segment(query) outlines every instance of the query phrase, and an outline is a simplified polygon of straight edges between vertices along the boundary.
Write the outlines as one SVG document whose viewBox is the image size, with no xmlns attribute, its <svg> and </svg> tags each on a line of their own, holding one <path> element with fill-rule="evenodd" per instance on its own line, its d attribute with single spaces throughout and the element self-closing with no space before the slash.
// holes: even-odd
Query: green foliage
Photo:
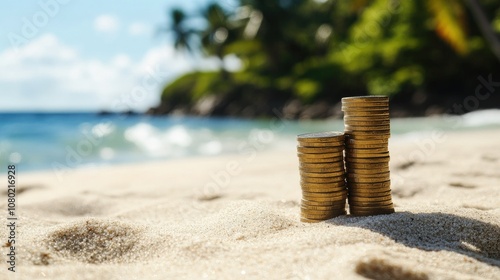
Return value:
<svg viewBox="0 0 500 280">
<path fill-rule="evenodd" d="M 224 90 L 224 86 L 218 78 L 218 73 L 214 72 L 191 72 L 193 73 L 188 73 L 180 77 L 165 87 L 162 94 L 162 100 L 170 102 L 174 104 L 189 104 L 197 100 L 206 94 L 213 93 L 217 90 Z"/>
<path fill-rule="evenodd" d="M 391 95 L 410 93 L 419 90 L 443 95 L 443 88 L 466 94 L 474 91 L 473 86 L 467 81 L 481 74 L 494 72 L 498 65 L 487 43 L 473 21 L 462 1 L 456 0 L 405 1 L 401 0 L 337 0 L 315 1 L 293 0 L 240 0 L 241 8 L 231 11 L 224 10 L 216 4 L 211 4 L 199 15 L 206 23 L 205 28 L 196 33 L 200 39 L 202 52 L 222 58 L 229 54 L 235 54 L 242 62 L 244 68 L 234 73 L 227 73 L 222 64 L 220 72 L 194 73 L 186 74 L 167 86 L 163 94 L 163 99 L 192 102 L 207 94 L 235 95 L 256 92 L 267 92 L 300 99 L 305 102 L 321 100 L 335 101 L 344 96 L 358 94 Z M 482 0 L 482 4 L 495 30 L 500 33 L 500 0 Z M 174 31 L 177 35 L 176 47 L 187 46 L 192 32 L 186 29 L 182 22 L 186 19 L 182 17 L 174 20 Z M 242 86 L 246 91 L 240 93 Z"/>
</svg>

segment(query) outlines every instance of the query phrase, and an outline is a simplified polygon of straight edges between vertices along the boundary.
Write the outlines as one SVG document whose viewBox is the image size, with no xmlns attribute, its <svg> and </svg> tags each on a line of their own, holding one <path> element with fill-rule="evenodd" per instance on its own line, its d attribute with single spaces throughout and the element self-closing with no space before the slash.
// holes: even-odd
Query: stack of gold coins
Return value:
<svg viewBox="0 0 500 280">
<path fill-rule="evenodd" d="M 297 148 L 300 166 L 301 184 L 302 191 L 301 212 L 301 222 L 317 222 L 329 219 L 346 214 L 345 208 L 347 195 L 343 154 L 345 143 L 344 133 L 339 132 L 323 132 L 319 133 L 302 134 L 297 136 L 299 144 Z"/>
<path fill-rule="evenodd" d="M 364 96 L 362 97 L 347 97 L 342 99 L 342 108 L 344 115 L 346 145 L 345 156 L 347 175 L 348 198 L 350 214 L 360 216 L 384 214 L 389 214 L 394 212 L 391 193 L 390 181 L 388 141 L 390 136 L 389 101 L 388 97 L 376 96 Z"/>
</svg>

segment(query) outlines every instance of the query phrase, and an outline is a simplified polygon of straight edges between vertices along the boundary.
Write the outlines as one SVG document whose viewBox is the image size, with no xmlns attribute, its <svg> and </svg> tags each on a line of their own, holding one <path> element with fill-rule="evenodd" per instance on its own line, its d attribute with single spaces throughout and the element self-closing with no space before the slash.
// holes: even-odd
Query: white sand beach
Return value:
<svg viewBox="0 0 500 280">
<path fill-rule="evenodd" d="M 198 158 L 70 171 L 59 179 L 54 172 L 28 173 L 18 170 L 17 211 L 19 215 L 16 244 L 16 273 L 9 272 L 7 263 L 2 261 L 2 279 L 341 279 L 500 279 L 500 130 L 483 130 L 429 135 L 418 140 L 395 139 L 390 142 L 393 199 L 396 207 L 396 214 L 367 217 L 344 216 L 315 224 L 306 224 L 299 221 L 301 191 L 295 146 L 284 147 L 284 151 L 259 151 L 238 155 Z M 7 209 L 5 190 L 0 205 L 2 209 Z M 5 260 L 8 249 L 4 245 L 1 252 Z"/>
</svg>

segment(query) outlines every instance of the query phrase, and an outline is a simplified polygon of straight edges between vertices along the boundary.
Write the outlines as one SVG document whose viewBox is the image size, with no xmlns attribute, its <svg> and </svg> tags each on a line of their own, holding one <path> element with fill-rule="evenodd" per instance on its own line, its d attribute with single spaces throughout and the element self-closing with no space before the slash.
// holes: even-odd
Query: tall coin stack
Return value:
<svg viewBox="0 0 500 280">
<path fill-rule="evenodd" d="M 340 132 L 324 132 L 318 133 L 301 134 L 297 136 L 299 144 L 297 148 L 300 166 L 301 186 L 302 190 L 301 213 L 301 222 L 318 222 L 342 215 L 345 215 L 346 201 L 347 195 L 343 154 L 345 146 L 345 141 L 344 134 Z"/>
<path fill-rule="evenodd" d="M 348 198 L 350 215 L 363 216 L 394 213 L 394 209 L 391 196 L 388 141 L 390 136 L 389 101 L 388 97 L 374 96 L 365 96 L 363 97 L 347 97 L 342 99 L 342 111 L 344 111 L 344 117 L 346 145 L 345 156 L 347 175 Z"/>
</svg>

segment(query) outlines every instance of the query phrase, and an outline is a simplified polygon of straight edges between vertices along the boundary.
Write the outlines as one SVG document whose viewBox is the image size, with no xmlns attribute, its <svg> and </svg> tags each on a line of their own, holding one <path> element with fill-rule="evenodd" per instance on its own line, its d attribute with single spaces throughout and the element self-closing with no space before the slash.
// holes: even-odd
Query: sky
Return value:
<svg viewBox="0 0 500 280">
<path fill-rule="evenodd" d="M 158 34 L 158 28 L 169 25 L 168 11 L 175 7 L 182 8 L 188 14 L 195 14 L 211 0 L 150 0 L 146 1 L 118 0 L 97 1 L 93 0 L 45 0 L 21 1 L 9 0 L 3 2 L 0 12 L 0 111 L 93 111 L 106 110 L 119 111 L 128 110 L 143 111 L 152 106 L 158 104 L 161 90 L 168 82 L 181 74 L 194 69 L 217 69 L 219 64 L 215 58 L 194 57 L 175 50 L 172 46 L 172 37 L 166 33 Z M 234 0 L 218 0 L 219 4 L 229 10 L 235 7 Z M 238 68 L 238 61 L 234 58 L 228 58 L 229 65 Z"/>
</svg>

